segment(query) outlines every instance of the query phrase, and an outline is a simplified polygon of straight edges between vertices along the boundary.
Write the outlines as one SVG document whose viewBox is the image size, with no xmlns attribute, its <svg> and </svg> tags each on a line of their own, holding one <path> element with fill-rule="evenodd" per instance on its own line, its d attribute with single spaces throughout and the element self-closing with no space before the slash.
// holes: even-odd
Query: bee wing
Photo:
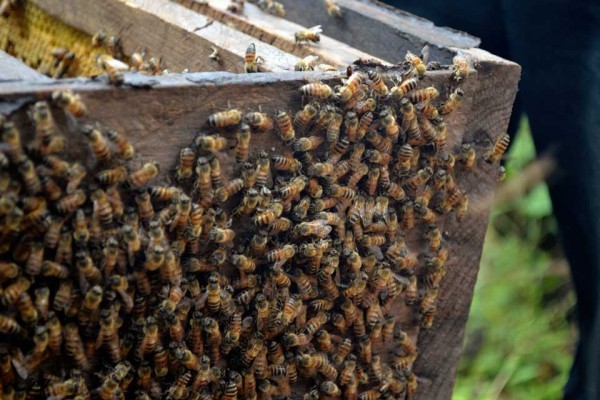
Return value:
<svg viewBox="0 0 600 400">
<path fill-rule="evenodd" d="M 314 55 L 310 55 L 306 57 L 303 60 L 301 60 L 307 64 L 312 65 L 319 59 L 319 57 Z"/>
<path fill-rule="evenodd" d="M 421 59 L 424 64 L 427 64 L 428 58 L 429 58 L 430 50 L 428 45 L 426 45 L 422 48 L 421 53 Z"/>
<path fill-rule="evenodd" d="M 309 31 L 313 33 L 322 33 L 322 29 L 321 25 L 317 25 L 307 29 L 307 31 Z"/>
</svg>

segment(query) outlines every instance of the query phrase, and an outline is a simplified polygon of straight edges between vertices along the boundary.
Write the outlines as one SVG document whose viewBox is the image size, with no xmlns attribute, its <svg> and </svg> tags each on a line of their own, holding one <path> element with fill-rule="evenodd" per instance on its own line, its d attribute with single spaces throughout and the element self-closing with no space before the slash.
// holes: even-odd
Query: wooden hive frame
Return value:
<svg viewBox="0 0 600 400">
<path fill-rule="evenodd" d="M 165 179 L 174 166 L 179 149 L 189 144 L 196 130 L 204 124 L 209 114 L 228 105 L 246 110 L 259 103 L 265 112 L 272 113 L 284 103 L 288 109 L 297 109 L 302 100 L 297 90 L 304 82 L 318 80 L 336 85 L 343 73 L 303 73 L 281 72 L 252 75 L 239 75 L 215 72 L 157 77 L 127 75 L 123 88 L 108 86 L 104 80 L 52 80 L 31 70 L 8 55 L 0 55 L 0 113 L 9 118 L 24 119 L 27 106 L 37 99 L 47 98 L 52 91 L 68 89 L 80 94 L 91 112 L 86 118 L 126 132 L 143 160 L 158 160 L 164 167 L 161 179 Z M 399 13 L 391 13 L 379 4 L 355 0 L 337 0 L 348 20 L 324 31 L 331 37 L 357 47 L 356 52 L 371 52 L 381 60 L 395 62 L 406 50 L 417 51 L 422 44 L 432 44 L 432 59 L 447 64 L 458 50 L 469 60 L 471 70 L 467 81 L 461 86 L 467 94 L 459 109 L 446 120 L 449 132 L 448 147 L 456 149 L 463 142 L 474 143 L 479 153 L 488 148 L 507 128 L 520 74 L 520 66 L 473 47 L 479 43 L 473 38 L 431 26 L 427 21 Z M 162 55 L 172 70 L 227 70 L 240 73 L 246 42 L 258 40 L 216 21 L 211 23 L 207 18 L 177 4 L 165 2 L 152 6 L 141 0 L 131 1 L 107 0 L 102 6 L 80 0 L 29 0 L 48 13 L 58 16 L 67 24 L 91 35 L 102 27 L 123 37 L 124 51 L 130 53 L 145 45 L 151 54 Z M 435 323 L 430 330 L 419 330 L 415 324 L 410 333 L 418 337 L 419 355 L 414 369 L 419 379 L 418 399 L 450 399 L 461 351 L 467 317 L 473 294 L 489 212 L 489 198 L 496 184 L 496 167 L 479 161 L 474 174 L 459 175 L 459 183 L 469 194 L 472 206 L 460 226 L 452 219 L 446 221 L 442 229 L 451 255 L 447 261 L 448 273 L 442 282 Z M 274 40 L 269 44 L 260 44 L 267 71 L 281 71 L 291 68 L 304 53 L 288 54 L 289 42 Z M 300 13 L 292 0 L 284 1 L 291 21 L 310 26 L 321 22 L 326 15 L 312 12 L 321 0 L 311 0 L 311 13 Z M 426 80 L 447 93 L 450 88 L 449 69 L 426 74 Z M 221 49 L 224 63 L 217 65 L 207 58 L 213 44 Z M 225 31 L 243 39 L 243 45 L 223 42 L 222 35 Z M 271 137 L 261 137 L 253 145 L 254 149 L 273 142 Z M 124 110 L 134 103 L 136 115 Z M 192 4 L 190 0 L 177 0 L 188 7 Z M 241 31 L 249 32 L 249 20 Z M 362 24 L 353 23 L 353 18 L 361 18 Z M 399 47 L 380 45 L 395 42 Z M 372 34 L 360 36 L 368 28 Z M 257 29 L 266 30 L 257 23 Z"/>
</svg>

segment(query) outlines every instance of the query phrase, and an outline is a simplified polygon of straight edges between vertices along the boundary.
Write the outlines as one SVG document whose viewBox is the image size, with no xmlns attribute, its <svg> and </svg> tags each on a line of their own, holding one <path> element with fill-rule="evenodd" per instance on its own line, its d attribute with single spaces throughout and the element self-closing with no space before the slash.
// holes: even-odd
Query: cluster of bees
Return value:
<svg viewBox="0 0 600 400">
<path fill-rule="evenodd" d="M 86 168 L 82 159 L 72 160 L 64 153 L 65 139 L 54 119 L 55 108 L 44 100 L 31 106 L 28 134 L 22 134 L 14 121 L 1 120 L 0 140 L 0 381 L 3 398 L 102 399 L 280 399 L 292 397 L 292 388 L 303 388 L 304 399 L 397 399 L 412 396 L 418 384 L 412 368 L 418 348 L 397 321 L 402 302 L 416 309 L 423 329 L 433 324 L 438 293 L 448 253 L 437 221 L 452 214 L 461 221 L 467 210 L 468 196 L 456 183 L 456 175 L 473 169 L 477 158 L 473 146 L 464 143 L 456 155 L 446 147 L 444 116 L 459 107 L 463 92 L 458 87 L 440 104 L 436 87 L 420 87 L 426 68 L 418 56 L 407 55 L 408 74 L 391 88 L 380 70 L 351 71 L 342 85 L 333 88 L 319 81 L 302 86 L 299 92 L 310 101 L 294 115 L 280 109 L 275 115 L 231 109 L 211 115 L 190 146 L 181 149 L 172 185 L 158 185 L 159 164 L 151 161 L 136 167 L 133 147 L 122 132 L 74 122 L 96 160 L 94 168 Z M 56 91 L 51 100 L 75 122 L 88 111 L 77 94 Z M 253 134 L 277 134 L 287 151 L 274 154 L 253 147 Z M 505 135 L 482 158 L 496 163 L 509 143 Z M 421 255 L 407 247 L 407 235 L 421 235 L 428 245 Z M 460 58 L 455 61 L 454 86 L 465 79 L 469 68 Z M 233 177 L 227 181 L 220 165 L 226 157 L 235 157 Z"/>
<path fill-rule="evenodd" d="M 277 1 L 271 0 L 249 0 L 250 3 L 254 3 L 262 10 L 276 16 L 284 18 L 286 14 L 285 8 L 283 4 Z M 323 4 L 327 12 L 331 17 L 338 18 L 342 17 L 342 10 L 336 2 L 335 0 L 324 0 Z M 227 7 L 227 10 L 236 14 L 243 15 L 245 0 L 231 0 Z M 207 0 L 205 4 L 209 4 Z"/>
</svg>

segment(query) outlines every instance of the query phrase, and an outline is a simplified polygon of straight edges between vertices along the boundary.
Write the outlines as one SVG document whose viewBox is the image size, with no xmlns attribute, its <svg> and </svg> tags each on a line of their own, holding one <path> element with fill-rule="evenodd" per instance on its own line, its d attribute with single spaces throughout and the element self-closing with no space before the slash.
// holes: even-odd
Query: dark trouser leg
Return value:
<svg viewBox="0 0 600 400">
<path fill-rule="evenodd" d="M 594 0 L 566 1 L 538 1 L 504 0 L 504 7 L 512 56 L 523 68 L 521 87 L 525 112 L 528 114 L 538 153 L 553 151 L 558 161 L 557 176 L 551 181 L 550 192 L 563 239 L 564 247 L 570 263 L 578 301 L 577 307 L 580 335 L 577 355 L 565 393 L 566 399 L 598 399 L 600 394 L 600 122 L 600 3 Z"/>
</svg>

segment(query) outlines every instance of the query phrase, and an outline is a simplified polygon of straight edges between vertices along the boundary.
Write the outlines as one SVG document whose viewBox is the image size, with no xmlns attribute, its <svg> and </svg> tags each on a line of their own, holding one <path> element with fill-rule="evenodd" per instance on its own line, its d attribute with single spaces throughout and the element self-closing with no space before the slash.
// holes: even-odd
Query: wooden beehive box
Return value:
<svg viewBox="0 0 600 400">
<path fill-rule="evenodd" d="M 336 87 L 346 76 L 346 66 L 361 58 L 354 69 L 366 71 L 379 64 L 393 77 L 403 71 L 400 64 L 407 50 L 417 54 L 425 43 L 431 48 L 430 60 L 439 62 L 442 67 L 427 73 L 419 87 L 435 86 L 445 98 L 456 87 L 451 78 L 453 72 L 448 66 L 458 51 L 469 61 L 469 77 L 459 86 L 466 93 L 459 108 L 444 119 L 448 133 L 446 148 L 457 153 L 462 143 L 473 144 L 479 155 L 473 172 L 456 174 L 457 183 L 469 196 L 470 208 L 460 224 L 455 218 L 441 218 L 439 227 L 443 234 L 443 244 L 448 249 L 447 272 L 440 286 L 435 321 L 430 329 L 420 329 L 417 306 L 407 307 L 399 303 L 393 312 L 399 319 L 398 325 L 416 341 L 419 354 L 413 369 L 418 379 L 417 399 L 450 399 L 455 378 L 486 229 L 490 202 L 497 179 L 498 165 L 485 163 L 482 156 L 507 128 L 520 74 L 520 66 L 478 49 L 478 40 L 463 33 L 436 27 L 429 22 L 374 2 L 358 0 L 337 0 L 343 16 L 337 20 L 328 16 L 321 0 L 285 0 L 286 18 L 265 14 L 254 4 L 247 3 L 244 17 L 227 12 L 228 1 L 169 0 L 107 0 L 100 2 L 77 0 L 28 0 L 0 22 L 0 48 L 27 63 L 29 67 L 7 54 L 0 52 L 0 112 L 5 118 L 16 122 L 26 138 L 30 138 L 27 111 L 34 102 L 49 98 L 54 90 L 70 90 L 80 95 L 89 113 L 78 123 L 57 108 L 52 108 L 57 122 L 69 140 L 68 155 L 72 158 L 83 158 L 91 169 L 95 165 L 76 124 L 101 121 L 101 125 L 125 133 L 136 149 L 135 167 L 156 159 L 162 167 L 157 182 L 172 183 L 180 149 L 190 144 L 199 130 L 205 129 L 208 116 L 231 107 L 246 111 L 260 109 L 273 117 L 279 109 L 297 111 L 307 102 L 297 90 L 303 83 L 320 81 Z M 90 37 L 102 29 L 119 37 L 125 56 L 144 50 L 148 56 L 160 57 L 170 74 L 159 76 L 126 74 L 124 84 L 118 88 L 109 84 L 91 60 L 104 51 L 90 47 Z M 50 52 L 60 46 L 76 52 L 76 61 L 65 75 L 74 79 L 51 79 L 34 69 L 53 75 L 56 71 Z M 274 131 L 253 136 L 250 152 L 255 157 L 262 148 L 274 154 L 285 152 L 285 146 Z M 296 63 L 308 55 L 319 55 L 320 61 L 338 68 L 340 72 L 292 72 Z M 322 24 L 324 33 L 319 46 L 295 45 L 293 35 L 296 30 Z M 251 42 L 256 44 L 257 52 L 264 60 L 260 74 L 242 74 L 246 49 Z M 235 151 L 231 149 L 220 154 L 221 166 L 226 181 L 234 178 Z M 419 253 L 426 244 L 422 237 L 410 234 L 407 238 L 410 250 Z M 384 360 L 390 359 L 394 348 L 388 344 L 377 349 Z M 299 400 L 310 387 L 299 385 L 290 397 Z M 235 132 L 223 132 L 231 144 L 235 144 Z M 208 57 L 215 49 L 219 49 L 219 60 Z"/>
</svg>

